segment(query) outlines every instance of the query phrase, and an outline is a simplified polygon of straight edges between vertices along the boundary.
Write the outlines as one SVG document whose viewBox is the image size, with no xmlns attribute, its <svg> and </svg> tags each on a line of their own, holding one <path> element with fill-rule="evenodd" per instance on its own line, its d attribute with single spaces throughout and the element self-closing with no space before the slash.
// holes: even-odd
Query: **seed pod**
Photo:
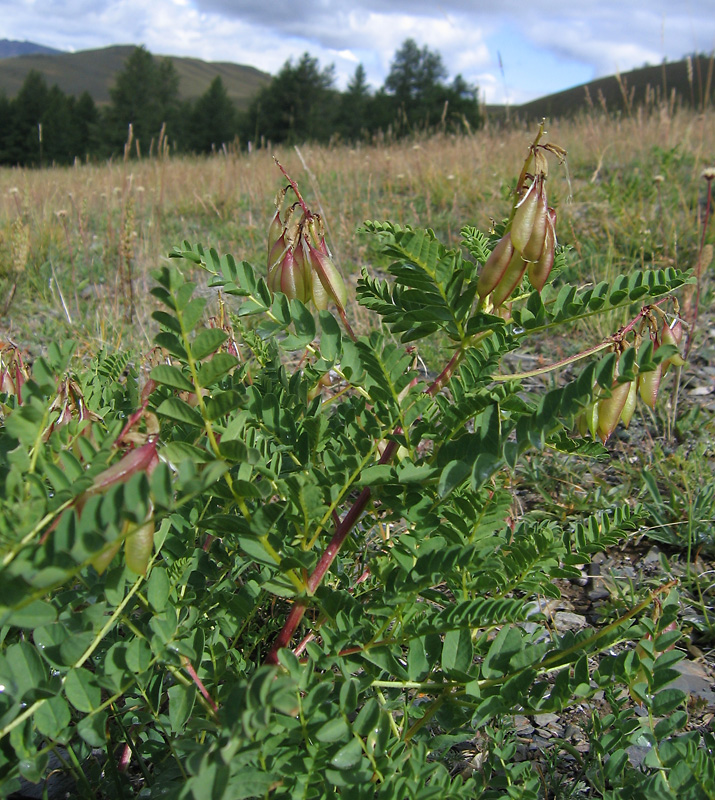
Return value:
<svg viewBox="0 0 715 800">
<path fill-rule="evenodd" d="M 331 298 L 339 308 L 344 309 L 347 303 L 347 290 L 342 277 L 329 256 L 313 247 L 309 241 L 304 240 L 307 250 L 307 257 L 313 273 L 312 278 L 312 292 L 314 303 L 319 310 L 325 309 Z"/>
<path fill-rule="evenodd" d="M 622 422 L 625 428 L 628 428 L 636 407 L 638 392 L 638 380 L 632 381 L 628 384 L 629 389 L 623 409 L 621 413 L 620 421 Z"/>
<path fill-rule="evenodd" d="M 664 322 L 660 338 L 660 343 L 666 345 L 672 345 L 678 349 L 682 336 L 682 325 L 677 321 L 673 323 L 673 328 Z M 677 367 L 681 367 L 685 365 L 685 361 L 682 357 L 679 352 L 662 362 L 670 366 L 671 364 Z M 675 329 L 678 324 L 678 333 L 676 336 Z"/>
<path fill-rule="evenodd" d="M 643 402 L 651 408 L 655 408 L 656 401 L 662 376 L 663 363 L 659 363 L 655 370 L 639 373 L 638 378 L 638 387 L 640 396 Z"/>
<path fill-rule="evenodd" d="M 268 278 L 268 287 L 273 292 L 282 292 L 290 299 L 296 299 L 306 303 L 311 297 L 311 271 L 306 265 L 300 246 L 294 250 L 290 248 L 286 249 L 282 259 L 271 271 Z"/>
<path fill-rule="evenodd" d="M 598 434 L 604 444 L 612 434 L 619 422 L 630 390 L 630 382 L 626 383 L 620 383 L 614 382 L 611 388 L 611 393 L 609 397 L 602 398 L 598 403 Z"/>
<path fill-rule="evenodd" d="M 152 554 L 153 548 L 155 526 L 154 519 L 151 518 L 128 533 L 125 540 L 125 560 L 127 568 L 131 571 L 137 574 L 146 575 L 147 566 Z"/>
<path fill-rule="evenodd" d="M 584 415 L 586 429 L 594 440 L 597 436 L 599 413 L 599 404 L 597 400 L 585 409 Z"/>
<path fill-rule="evenodd" d="M 514 252 L 514 248 L 511 240 L 511 235 L 508 231 L 497 243 L 487 259 L 480 273 L 477 283 L 477 292 L 482 299 L 492 292 L 501 279 L 511 259 Z"/>
<path fill-rule="evenodd" d="M 517 250 L 522 251 L 529 241 L 531 236 L 539 204 L 539 189 L 537 184 L 542 183 L 540 179 L 536 178 L 518 203 L 514 215 L 511 226 L 511 237 L 513 245 Z"/>
<path fill-rule="evenodd" d="M 269 276 L 272 271 L 279 263 L 282 259 L 287 247 L 285 232 L 284 230 L 283 232 L 273 244 L 269 252 L 268 261 L 268 272 Z"/>
<path fill-rule="evenodd" d="M 556 238 L 555 231 L 555 225 L 556 213 L 554 209 L 549 208 L 547 217 L 546 232 L 542 253 L 538 261 L 528 263 L 528 273 L 530 281 L 536 290 L 540 292 L 544 286 L 552 269 L 555 257 Z"/>
<path fill-rule="evenodd" d="M 495 309 L 499 307 L 512 293 L 521 281 L 526 270 L 527 264 L 522 257 L 520 252 L 516 249 L 514 249 L 512 256 L 498 284 L 492 294 L 492 302 Z"/>
<path fill-rule="evenodd" d="M 544 181 L 543 179 L 539 181 L 539 186 L 536 210 L 532 227 L 532 231 L 527 243 L 521 252 L 524 259 L 529 262 L 538 262 L 544 250 L 547 231 L 547 225 L 549 218 L 549 213 Z"/>
<path fill-rule="evenodd" d="M 277 210 L 270 224 L 268 234 L 268 249 L 269 265 L 270 265 L 273 248 L 276 243 L 282 236 L 285 231 L 285 229 L 280 217 L 280 211 Z"/>
</svg>

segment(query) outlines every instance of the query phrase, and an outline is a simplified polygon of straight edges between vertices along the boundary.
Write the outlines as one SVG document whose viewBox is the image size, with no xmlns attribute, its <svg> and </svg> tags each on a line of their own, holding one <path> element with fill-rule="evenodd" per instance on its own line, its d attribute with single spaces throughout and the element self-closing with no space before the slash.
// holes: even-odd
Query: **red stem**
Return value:
<svg viewBox="0 0 715 800">
<path fill-rule="evenodd" d="M 289 646 L 292 637 L 308 607 L 310 598 L 315 592 L 339 551 L 344 541 L 359 519 L 369 502 L 371 495 L 370 487 L 365 487 L 337 527 L 334 534 L 312 573 L 309 577 L 306 588 L 308 596 L 297 599 L 291 609 L 282 629 L 273 644 L 266 658 L 266 663 L 278 664 L 277 655 L 281 648 Z M 397 449 L 398 445 L 395 440 L 390 440 L 387 444 L 378 463 L 384 464 L 389 462 Z M 397 428 L 395 432 L 398 436 L 402 429 Z"/>
</svg>

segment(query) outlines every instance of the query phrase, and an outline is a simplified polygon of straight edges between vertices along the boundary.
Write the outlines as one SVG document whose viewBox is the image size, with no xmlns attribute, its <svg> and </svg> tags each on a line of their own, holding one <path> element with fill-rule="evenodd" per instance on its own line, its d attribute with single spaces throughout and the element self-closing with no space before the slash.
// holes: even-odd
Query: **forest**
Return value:
<svg viewBox="0 0 715 800">
<path fill-rule="evenodd" d="M 333 65 L 323 67 L 307 52 L 296 61 L 288 60 L 269 84 L 258 92 L 246 110 L 238 110 L 230 99 L 220 77 L 216 77 L 204 94 L 194 101 L 179 99 L 179 77 L 169 59 L 157 59 L 143 47 L 137 47 L 116 77 L 108 106 L 98 106 L 87 91 L 77 97 L 63 93 L 56 85 L 50 87 L 42 74 L 31 70 L 16 98 L 0 95 L 0 119 L 7 120 L 0 131 L 0 165 L 39 166 L 109 158 L 123 153 L 131 123 L 133 154 L 142 156 L 161 143 L 173 153 L 209 153 L 224 148 L 310 141 L 321 143 L 370 139 L 382 132 L 397 138 L 416 131 L 456 128 L 467 130 L 478 127 L 480 119 L 478 91 L 459 75 L 450 81 L 440 53 L 407 39 L 395 53 L 385 84 L 375 92 L 367 83 L 364 67 L 359 63 L 344 92 L 337 89 Z"/>
</svg>

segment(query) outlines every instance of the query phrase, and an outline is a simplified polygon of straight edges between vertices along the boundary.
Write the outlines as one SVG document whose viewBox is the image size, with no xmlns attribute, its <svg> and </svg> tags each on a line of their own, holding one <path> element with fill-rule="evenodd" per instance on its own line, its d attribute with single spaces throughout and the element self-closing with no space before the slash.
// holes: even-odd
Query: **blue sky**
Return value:
<svg viewBox="0 0 715 800">
<path fill-rule="evenodd" d="M 27 40 L 68 51 L 131 43 L 144 45 L 154 54 L 193 56 L 208 61 L 225 61 L 248 64 L 274 74 L 288 58 L 298 59 L 307 50 L 324 66 L 334 63 L 338 85 L 342 88 L 361 62 L 373 87 L 383 84 L 395 51 L 407 37 L 440 52 L 451 77 L 458 73 L 478 87 L 485 102 L 517 104 L 600 77 L 668 59 L 674 61 L 691 52 L 711 53 L 715 47 L 715 0 L 491 0 L 313 0 L 177 0 L 0 0 L 0 38 Z"/>
</svg>

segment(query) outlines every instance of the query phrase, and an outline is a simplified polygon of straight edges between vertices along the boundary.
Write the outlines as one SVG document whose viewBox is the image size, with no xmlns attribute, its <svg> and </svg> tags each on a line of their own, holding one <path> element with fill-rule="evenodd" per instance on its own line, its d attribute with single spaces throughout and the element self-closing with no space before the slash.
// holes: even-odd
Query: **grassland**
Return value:
<svg viewBox="0 0 715 800">
<path fill-rule="evenodd" d="M 3 169 L 0 173 L 0 303 L 2 335 L 36 352 L 58 336 L 71 335 L 91 350 L 133 340 L 147 346 L 151 336 L 150 272 L 160 264 L 171 247 L 185 239 L 204 243 L 261 267 L 272 200 L 282 181 L 271 151 L 220 154 L 206 159 L 154 159 L 41 170 Z M 550 203 L 560 211 L 557 232 L 561 241 L 573 246 L 567 278 L 581 283 L 628 270 L 639 264 L 693 266 L 699 239 L 705 184 L 699 174 L 715 160 L 715 114 L 655 110 L 616 120 L 595 113 L 550 126 L 549 137 L 569 150 L 567 168 L 554 167 L 549 180 Z M 362 266 L 373 267 L 370 238 L 356 232 L 364 219 L 390 219 L 398 223 L 429 226 L 448 242 L 457 243 L 461 225 L 472 224 L 485 230 L 507 212 L 510 189 L 531 134 L 531 129 L 486 127 L 470 136 L 434 138 L 356 148 L 304 146 L 301 150 L 276 150 L 275 155 L 299 183 L 309 201 L 320 207 L 328 224 L 331 246 L 342 269 L 353 279 Z M 129 275 L 136 309 L 129 310 Z"/>
</svg>

